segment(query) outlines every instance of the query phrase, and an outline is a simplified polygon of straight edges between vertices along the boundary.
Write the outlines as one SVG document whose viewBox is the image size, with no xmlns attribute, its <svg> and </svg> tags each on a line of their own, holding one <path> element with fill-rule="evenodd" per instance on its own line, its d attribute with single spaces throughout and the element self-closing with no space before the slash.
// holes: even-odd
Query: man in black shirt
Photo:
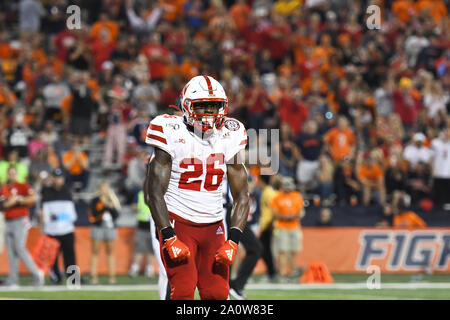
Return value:
<svg viewBox="0 0 450 320">
<path fill-rule="evenodd" d="M 250 228 L 251 221 L 248 221 L 243 231 L 241 239 L 241 243 L 246 250 L 246 254 L 240 265 L 239 265 L 236 277 L 233 279 L 230 278 L 230 290 L 229 292 L 232 297 L 238 300 L 247 300 L 243 293 L 245 287 L 249 279 L 250 278 L 257 263 L 262 254 L 263 248 L 261 243 L 254 233 L 251 227 Z M 232 203 L 231 194 L 226 183 L 228 192 L 223 194 L 224 198 L 224 208 L 226 212 L 225 220 L 227 226 L 231 226 L 231 221 Z M 255 220 L 249 213 L 249 219 L 255 221 L 259 220 L 259 208 L 250 208 L 250 211 L 253 211 L 255 215 Z M 256 199 L 255 181 L 251 177 L 249 183 L 250 187 L 250 191 Z M 254 199 L 253 203 L 256 207 L 256 202 L 260 202 Z M 231 273 L 231 267 L 230 269 L 230 275 Z M 260 190 L 257 191 L 259 194 Z"/>
<path fill-rule="evenodd" d="M 24 116 L 24 112 L 19 111 L 11 117 L 12 122 L 11 126 L 6 128 L 3 132 L 2 141 L 8 152 L 14 151 L 14 150 L 18 152 L 20 158 L 28 157 L 28 146 L 30 139 L 32 135 L 32 131 L 25 122 Z"/>
<path fill-rule="evenodd" d="M 87 86 L 90 78 L 89 72 L 76 72 L 72 80 L 70 88 L 71 94 L 73 98 L 72 103 L 70 119 L 70 132 L 76 137 L 81 138 L 84 144 L 88 143 L 91 132 L 91 118 L 96 106 L 96 102 L 93 98 L 91 89 Z"/>
<path fill-rule="evenodd" d="M 74 245 L 75 240 L 74 235 L 74 223 L 77 217 L 70 189 L 65 184 L 64 172 L 60 169 L 55 169 L 52 174 L 53 185 L 43 187 L 41 192 L 42 200 L 40 216 L 41 226 L 44 233 L 49 236 L 59 241 L 60 245 L 60 251 L 62 251 L 66 273 L 68 267 L 76 264 Z M 58 266 L 58 256 L 50 272 L 50 278 L 55 283 L 60 283 L 62 279 Z"/>
<path fill-rule="evenodd" d="M 335 192 L 337 196 L 337 200 L 341 205 L 348 204 L 356 204 L 360 195 L 360 185 L 356 176 L 355 169 L 355 163 L 349 158 L 344 158 L 341 164 L 336 167 L 333 178 L 334 183 L 335 187 Z"/>
</svg>

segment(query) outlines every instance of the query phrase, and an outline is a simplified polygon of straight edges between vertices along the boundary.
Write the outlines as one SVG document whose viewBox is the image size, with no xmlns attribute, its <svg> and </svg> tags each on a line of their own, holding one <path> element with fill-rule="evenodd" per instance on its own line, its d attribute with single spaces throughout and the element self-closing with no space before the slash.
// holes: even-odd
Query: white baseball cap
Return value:
<svg viewBox="0 0 450 320">
<path fill-rule="evenodd" d="M 414 142 L 418 141 L 422 142 L 425 141 L 426 137 L 423 133 L 419 132 L 417 133 L 415 133 L 413 137 L 413 141 L 416 141 Z"/>
</svg>

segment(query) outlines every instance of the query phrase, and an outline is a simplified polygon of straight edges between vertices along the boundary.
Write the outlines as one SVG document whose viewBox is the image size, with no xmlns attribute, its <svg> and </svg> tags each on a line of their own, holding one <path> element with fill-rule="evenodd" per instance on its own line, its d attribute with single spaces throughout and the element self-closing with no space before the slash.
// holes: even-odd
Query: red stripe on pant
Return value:
<svg viewBox="0 0 450 320">
<path fill-rule="evenodd" d="M 174 226 L 175 233 L 180 240 L 188 246 L 191 254 L 188 260 L 182 263 L 176 263 L 171 260 L 162 242 L 161 234 L 159 232 L 160 242 L 161 256 L 165 267 L 171 289 L 170 299 L 174 300 L 193 300 L 196 287 L 202 300 L 225 300 L 228 298 L 229 284 L 229 268 L 222 264 L 215 263 L 215 255 L 217 251 L 225 242 L 225 237 L 223 232 L 224 226 L 222 221 L 208 224 L 198 224 L 184 219 L 170 212 L 169 216 L 171 221 L 175 221 Z"/>
</svg>

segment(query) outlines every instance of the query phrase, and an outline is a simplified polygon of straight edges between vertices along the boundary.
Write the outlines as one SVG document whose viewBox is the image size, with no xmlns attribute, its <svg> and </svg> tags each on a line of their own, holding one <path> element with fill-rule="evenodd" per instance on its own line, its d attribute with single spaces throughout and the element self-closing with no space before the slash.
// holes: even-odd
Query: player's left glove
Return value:
<svg viewBox="0 0 450 320">
<path fill-rule="evenodd" d="M 235 258 L 238 247 L 238 244 L 231 240 L 227 240 L 219 249 L 216 253 L 215 260 L 217 262 L 222 263 L 228 266 L 232 264 Z"/>
<path fill-rule="evenodd" d="M 235 258 L 237 252 L 238 246 L 239 241 L 243 231 L 236 227 L 232 227 L 229 232 L 229 236 L 227 241 L 220 247 L 216 253 L 215 260 L 216 262 L 224 264 L 228 266 L 232 264 Z"/>
</svg>

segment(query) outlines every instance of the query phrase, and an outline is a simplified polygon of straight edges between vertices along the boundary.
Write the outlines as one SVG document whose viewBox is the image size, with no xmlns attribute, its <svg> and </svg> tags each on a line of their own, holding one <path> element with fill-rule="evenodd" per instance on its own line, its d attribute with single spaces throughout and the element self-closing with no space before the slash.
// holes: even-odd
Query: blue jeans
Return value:
<svg viewBox="0 0 450 320">
<path fill-rule="evenodd" d="M 326 199 L 328 198 L 332 195 L 334 188 L 334 186 L 332 182 L 324 182 L 319 186 L 318 191 L 322 199 Z"/>
</svg>

